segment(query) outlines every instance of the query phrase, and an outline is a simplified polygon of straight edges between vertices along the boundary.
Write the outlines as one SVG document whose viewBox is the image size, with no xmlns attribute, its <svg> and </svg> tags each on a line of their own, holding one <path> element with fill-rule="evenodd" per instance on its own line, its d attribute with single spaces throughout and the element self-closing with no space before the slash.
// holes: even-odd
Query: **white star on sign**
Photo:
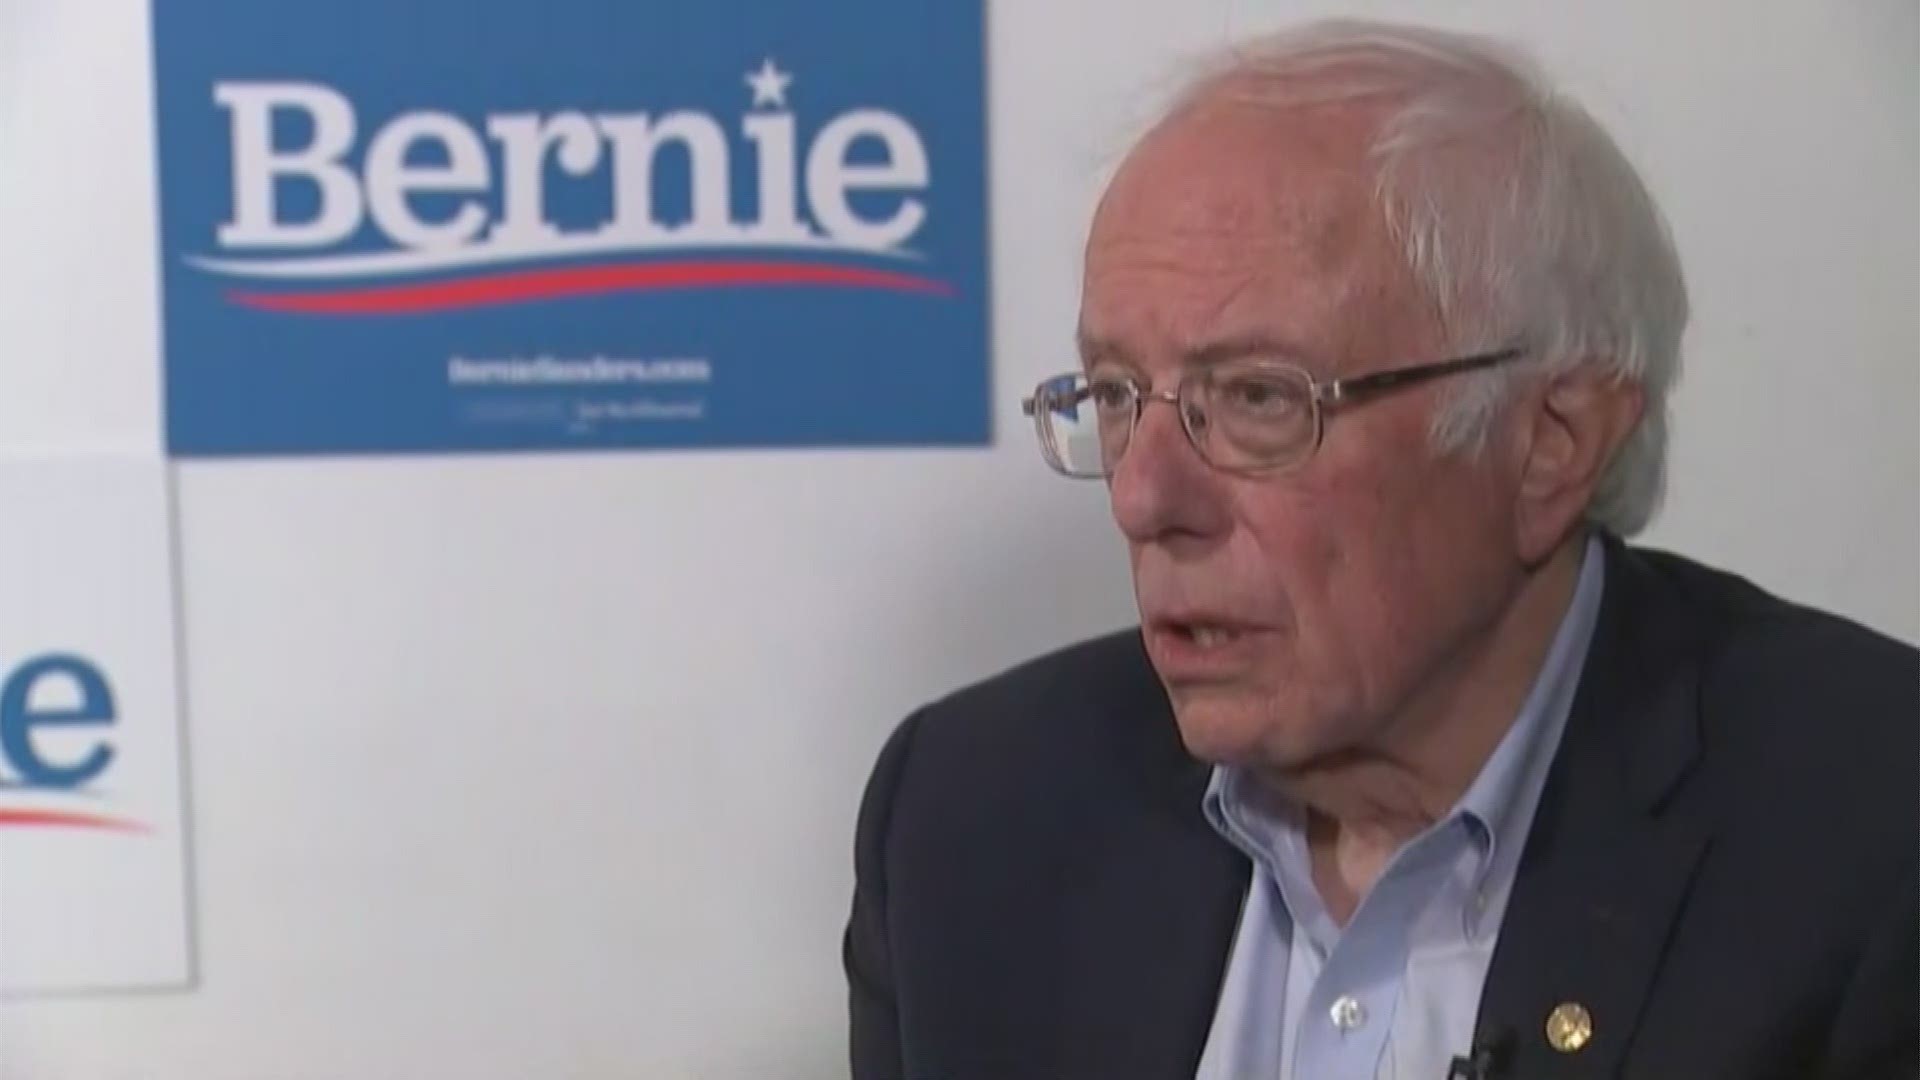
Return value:
<svg viewBox="0 0 1920 1080">
<path fill-rule="evenodd" d="M 793 76 L 778 69 L 772 59 L 764 59 L 759 69 L 745 76 L 745 81 L 753 93 L 752 107 L 786 108 L 785 91 Z"/>
</svg>

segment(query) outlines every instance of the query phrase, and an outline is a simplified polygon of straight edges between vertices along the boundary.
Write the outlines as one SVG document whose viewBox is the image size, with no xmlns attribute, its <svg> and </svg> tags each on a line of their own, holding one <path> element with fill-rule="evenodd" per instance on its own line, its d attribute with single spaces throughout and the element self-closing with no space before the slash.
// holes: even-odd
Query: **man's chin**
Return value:
<svg viewBox="0 0 1920 1080">
<path fill-rule="evenodd" d="M 1289 729 L 1276 719 L 1274 702 L 1260 697 L 1209 693 L 1173 695 L 1176 722 L 1186 751 L 1195 759 L 1212 764 L 1255 767 L 1288 771 L 1305 765 L 1338 748 L 1336 738 L 1315 739 L 1315 731 Z"/>
<path fill-rule="evenodd" d="M 1174 712 L 1182 740 L 1189 754 L 1198 760 L 1213 764 L 1237 765 L 1254 763 L 1265 757 L 1265 744 L 1271 737 L 1271 723 L 1253 703 L 1207 697 L 1196 700 L 1180 701 L 1177 697 Z"/>
</svg>

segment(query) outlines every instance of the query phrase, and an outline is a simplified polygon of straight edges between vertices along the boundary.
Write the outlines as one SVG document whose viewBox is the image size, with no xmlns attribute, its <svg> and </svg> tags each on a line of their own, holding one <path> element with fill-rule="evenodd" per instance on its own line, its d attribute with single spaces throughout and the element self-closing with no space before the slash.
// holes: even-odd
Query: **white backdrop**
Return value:
<svg viewBox="0 0 1920 1080">
<path fill-rule="evenodd" d="M 1123 623 L 1131 609 L 1121 554 L 1095 487 L 1065 488 L 1043 472 L 1016 411 L 1023 386 L 1069 363 L 1079 241 L 1100 176 L 1181 56 L 1313 12 L 1408 15 L 1522 38 L 1616 131 L 1672 217 L 1695 298 L 1668 510 L 1651 537 L 1911 640 L 1920 639 L 1920 101 L 1920 17 L 1910 0 L 1645 0 L 1607 4 L 1025 0 L 994 4 L 990 30 L 996 445 L 991 451 L 690 454 L 204 463 L 177 467 L 200 981 L 194 993 L 0 1001 L 0 1077 L 18 1080 L 833 1076 L 844 1071 L 838 935 L 850 886 L 852 811 L 882 736 L 914 704 L 1052 645 Z M 0 0 L 0 453 L 158 447 L 156 259 L 146 10 L 138 0 Z"/>
</svg>

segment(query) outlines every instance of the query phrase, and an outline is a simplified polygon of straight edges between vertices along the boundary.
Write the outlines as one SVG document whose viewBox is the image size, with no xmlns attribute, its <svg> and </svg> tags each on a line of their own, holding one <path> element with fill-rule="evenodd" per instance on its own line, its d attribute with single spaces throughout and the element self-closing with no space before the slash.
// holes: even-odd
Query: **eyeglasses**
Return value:
<svg viewBox="0 0 1920 1080">
<path fill-rule="evenodd" d="M 1117 468 L 1147 403 L 1161 401 L 1175 406 L 1188 439 L 1203 459 L 1221 471 L 1246 474 L 1275 472 L 1293 468 L 1310 458 L 1322 442 L 1327 414 L 1333 408 L 1437 378 L 1491 367 L 1524 357 L 1525 349 L 1515 347 L 1322 383 L 1293 363 L 1266 359 L 1231 360 L 1189 373 L 1171 391 L 1145 391 L 1128 375 L 1098 370 L 1063 374 L 1043 381 L 1021 405 L 1025 414 L 1034 418 L 1043 456 L 1051 467 L 1069 478 L 1109 478 Z"/>
</svg>

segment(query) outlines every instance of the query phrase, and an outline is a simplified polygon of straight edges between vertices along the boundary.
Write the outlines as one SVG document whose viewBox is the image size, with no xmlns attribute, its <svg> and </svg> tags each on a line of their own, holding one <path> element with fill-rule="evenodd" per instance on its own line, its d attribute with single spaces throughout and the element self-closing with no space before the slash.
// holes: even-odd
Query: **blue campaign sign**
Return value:
<svg viewBox="0 0 1920 1080">
<path fill-rule="evenodd" d="M 154 0 L 167 445 L 182 456 L 593 448 L 982 444 L 989 438 L 983 9 L 979 0 L 430 0 L 265 4 L 250 0 Z"/>
</svg>

